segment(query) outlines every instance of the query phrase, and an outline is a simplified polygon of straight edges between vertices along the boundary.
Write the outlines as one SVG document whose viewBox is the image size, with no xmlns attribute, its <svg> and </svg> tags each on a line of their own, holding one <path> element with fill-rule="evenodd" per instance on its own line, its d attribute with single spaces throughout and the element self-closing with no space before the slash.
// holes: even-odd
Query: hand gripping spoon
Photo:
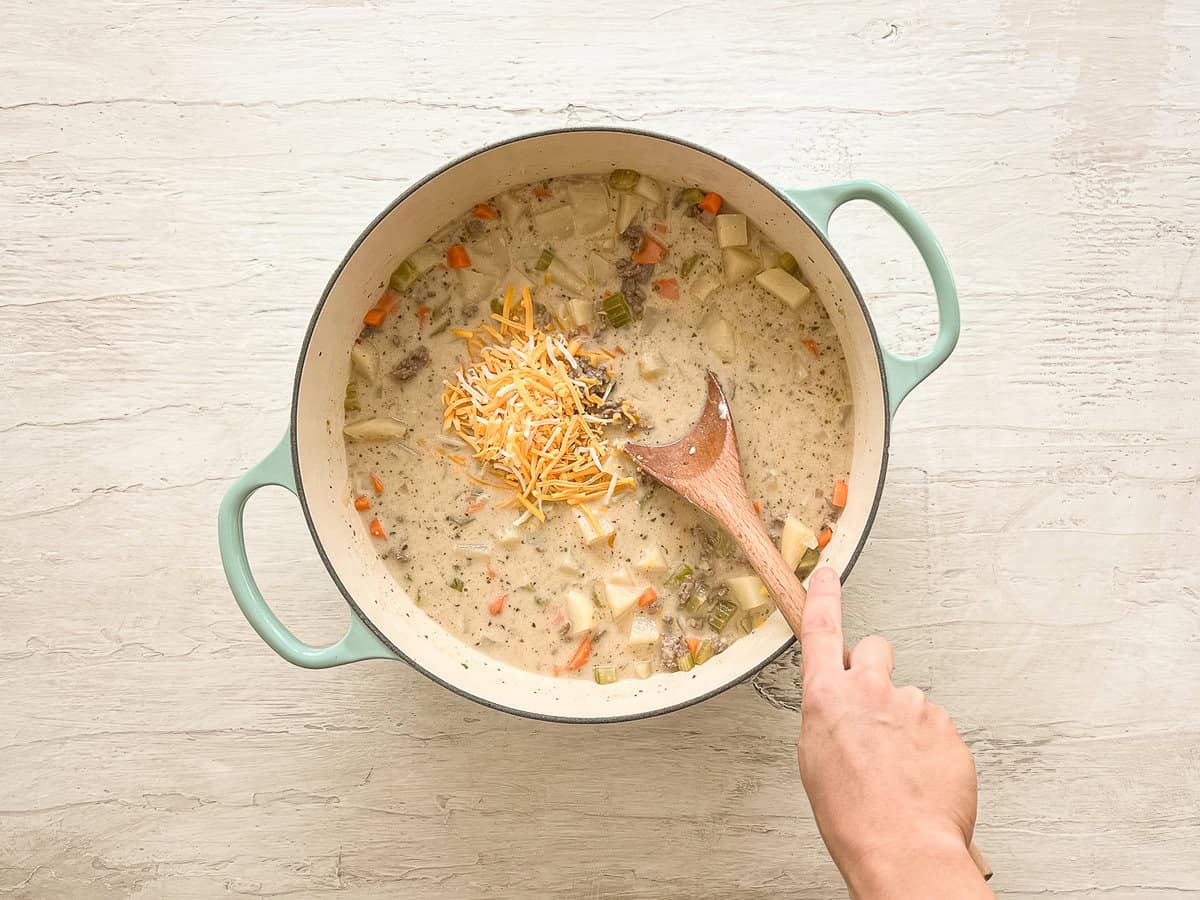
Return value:
<svg viewBox="0 0 1200 900">
<path fill-rule="evenodd" d="M 624 450 L 642 470 L 715 519 L 741 548 L 747 560 L 765 584 L 794 634 L 799 638 L 807 591 L 785 561 L 767 532 L 746 491 L 737 446 L 734 424 L 725 395 L 715 375 L 708 370 L 706 399 L 700 418 L 690 431 L 677 441 L 660 446 L 626 443 Z M 972 859 L 986 880 L 993 872 L 973 842 L 969 848 Z"/>
</svg>

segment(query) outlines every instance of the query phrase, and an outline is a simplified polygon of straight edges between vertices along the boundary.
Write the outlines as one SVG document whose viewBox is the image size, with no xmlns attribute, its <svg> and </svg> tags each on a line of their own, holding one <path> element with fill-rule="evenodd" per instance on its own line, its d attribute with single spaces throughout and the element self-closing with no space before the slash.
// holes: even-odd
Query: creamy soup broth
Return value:
<svg viewBox="0 0 1200 900">
<path fill-rule="evenodd" d="M 538 182 L 489 199 L 436 234 L 392 275 L 355 346 L 345 405 L 350 502 L 391 574 L 426 614 L 464 641 L 506 663 L 546 675 L 608 682 L 701 665 L 761 624 L 774 608 L 738 550 L 707 516 L 640 475 L 619 448 L 625 440 L 665 444 L 691 427 L 703 406 L 705 370 L 715 371 L 729 398 L 747 483 L 764 521 L 802 577 L 813 568 L 845 502 L 852 420 L 846 363 L 830 320 L 793 259 L 703 186 L 662 183 L 621 171 Z M 599 459 L 592 477 L 613 490 L 580 504 L 524 498 L 546 519 L 542 521 L 507 488 L 484 486 L 505 476 L 444 422 L 453 402 L 472 429 L 495 417 L 458 379 L 487 344 L 527 343 L 532 332 L 550 344 L 549 356 L 597 399 L 584 418 L 602 453 L 576 446 L 572 459 Z M 551 446 L 566 403 L 555 411 L 547 406 L 527 443 Z M 497 341 L 481 325 L 499 328 L 506 306 L 512 323 Z M 526 331 L 526 289 L 533 331 Z M 518 457 L 533 450 L 508 444 Z"/>
</svg>

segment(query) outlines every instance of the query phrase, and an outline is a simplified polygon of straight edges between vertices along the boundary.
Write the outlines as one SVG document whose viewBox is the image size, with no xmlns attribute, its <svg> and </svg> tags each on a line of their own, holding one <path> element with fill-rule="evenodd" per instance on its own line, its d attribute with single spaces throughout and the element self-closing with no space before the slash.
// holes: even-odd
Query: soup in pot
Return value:
<svg viewBox="0 0 1200 900">
<path fill-rule="evenodd" d="M 789 564 L 803 577 L 814 568 L 847 500 L 852 414 L 846 363 L 829 317 L 804 280 L 804 265 L 703 185 L 662 183 L 630 169 L 590 176 L 551 178 L 491 197 L 440 230 L 393 272 L 352 349 L 344 426 L 351 504 L 390 572 L 423 612 L 468 644 L 504 662 L 550 676 L 593 679 L 601 684 L 701 666 L 756 629 L 774 610 L 771 598 L 729 537 L 707 516 L 639 473 L 620 449 L 625 442 L 667 443 L 691 427 L 704 403 L 706 369 L 716 372 L 730 401 L 749 493 Z"/>
</svg>

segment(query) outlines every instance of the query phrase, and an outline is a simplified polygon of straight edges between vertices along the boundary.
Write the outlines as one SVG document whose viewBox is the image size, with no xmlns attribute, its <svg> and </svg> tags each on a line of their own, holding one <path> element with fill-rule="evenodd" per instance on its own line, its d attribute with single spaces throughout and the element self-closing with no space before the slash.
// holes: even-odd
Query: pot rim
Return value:
<svg viewBox="0 0 1200 900">
<path fill-rule="evenodd" d="M 608 126 L 571 126 L 528 132 L 483 145 L 457 157 L 415 181 L 382 210 L 359 234 L 329 278 L 311 317 L 301 345 L 294 378 L 289 423 L 289 437 L 296 492 L 308 529 L 324 567 L 355 616 L 398 658 L 435 683 L 464 698 L 487 707 L 527 719 L 570 724 L 604 724 L 640 720 L 678 711 L 712 698 L 753 677 L 793 646 L 798 639 L 793 635 L 758 664 L 712 690 L 671 705 L 631 714 L 611 716 L 562 716 L 536 712 L 489 700 L 432 673 L 390 641 L 362 610 L 340 578 L 325 549 L 309 507 L 301 472 L 297 432 L 301 375 L 317 322 L 335 285 L 349 261 L 376 227 L 418 189 L 476 156 L 510 144 L 562 134 L 603 132 L 629 134 L 673 143 L 707 155 L 741 172 L 781 199 L 814 232 L 843 274 L 863 315 L 872 343 L 883 393 L 883 435 L 880 453 L 880 467 L 873 500 L 857 543 L 839 577 L 844 584 L 864 548 L 880 505 L 888 464 L 891 430 L 889 391 L 880 342 L 868 308 L 853 276 L 823 230 L 784 192 L 748 168 L 708 148 L 684 139 L 643 129 Z"/>
</svg>

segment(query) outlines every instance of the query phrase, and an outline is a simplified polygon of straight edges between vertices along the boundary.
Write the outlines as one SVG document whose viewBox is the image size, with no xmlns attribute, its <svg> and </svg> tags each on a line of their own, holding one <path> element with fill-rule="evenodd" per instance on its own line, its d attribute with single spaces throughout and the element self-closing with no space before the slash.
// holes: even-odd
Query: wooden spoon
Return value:
<svg viewBox="0 0 1200 900">
<path fill-rule="evenodd" d="M 741 548 L 748 561 L 767 587 L 794 634 L 799 638 L 807 591 L 785 561 L 766 530 L 747 493 L 740 463 L 733 419 L 720 383 L 712 371 L 707 371 L 707 398 L 700 418 L 690 431 L 674 443 L 658 446 L 628 443 L 623 448 L 642 470 L 715 519 L 731 536 Z M 973 842 L 968 849 L 985 880 L 990 879 L 992 870 Z"/>
</svg>

